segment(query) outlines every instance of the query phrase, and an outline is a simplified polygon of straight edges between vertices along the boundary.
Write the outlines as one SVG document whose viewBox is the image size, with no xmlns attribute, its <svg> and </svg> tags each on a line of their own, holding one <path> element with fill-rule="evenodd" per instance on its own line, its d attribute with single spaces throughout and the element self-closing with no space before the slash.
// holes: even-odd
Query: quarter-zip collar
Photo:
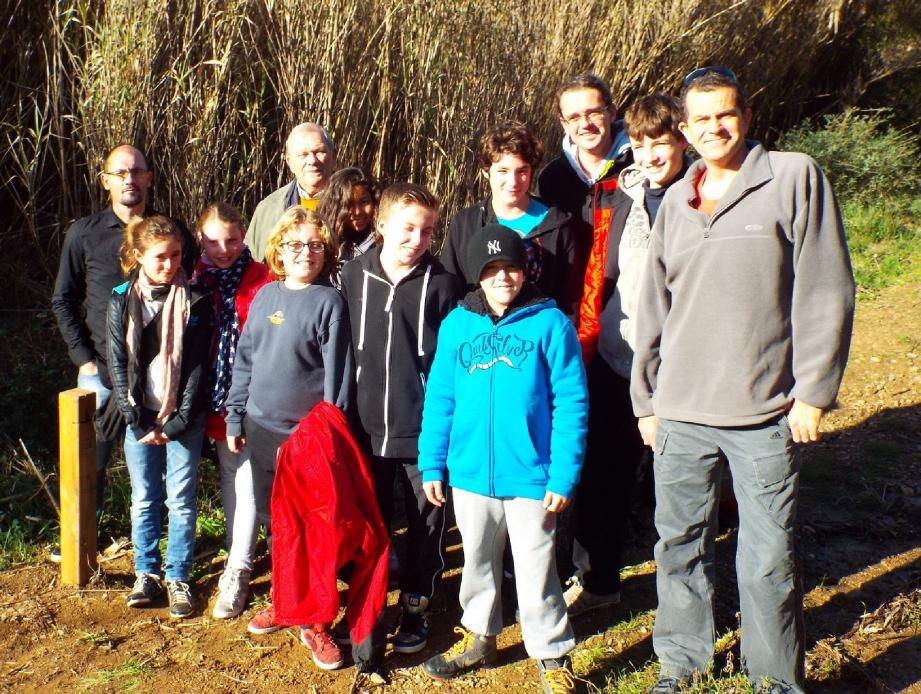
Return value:
<svg viewBox="0 0 921 694">
<path fill-rule="evenodd" d="M 698 196 L 697 183 L 706 170 L 706 163 L 702 160 L 698 160 L 690 167 L 682 180 L 676 184 L 682 197 L 688 204 L 681 207 L 688 217 L 703 223 L 709 231 L 715 221 L 753 190 L 758 188 L 774 178 L 774 173 L 770 163 L 768 151 L 757 141 L 747 139 L 746 144 L 749 150 L 738 173 L 724 196 L 719 202 L 712 216 L 707 219 L 706 215 L 692 206 Z"/>
</svg>

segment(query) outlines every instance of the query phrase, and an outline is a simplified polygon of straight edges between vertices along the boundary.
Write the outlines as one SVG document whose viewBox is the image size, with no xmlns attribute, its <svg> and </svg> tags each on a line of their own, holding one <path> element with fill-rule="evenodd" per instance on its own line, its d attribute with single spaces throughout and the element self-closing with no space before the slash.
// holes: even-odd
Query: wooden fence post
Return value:
<svg viewBox="0 0 921 694">
<path fill-rule="evenodd" d="M 93 419 L 96 397 L 93 391 L 75 388 L 59 393 L 60 471 L 59 481 L 60 493 L 61 566 L 61 577 L 64 584 L 82 586 L 86 584 L 97 568 L 96 490 L 95 433 Z"/>
</svg>

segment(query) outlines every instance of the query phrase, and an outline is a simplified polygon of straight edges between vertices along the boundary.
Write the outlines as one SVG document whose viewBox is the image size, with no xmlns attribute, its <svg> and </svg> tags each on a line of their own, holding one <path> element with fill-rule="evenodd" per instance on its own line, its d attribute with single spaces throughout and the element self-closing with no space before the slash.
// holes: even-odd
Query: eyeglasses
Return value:
<svg viewBox="0 0 921 694">
<path fill-rule="evenodd" d="M 103 171 L 102 174 L 106 175 L 115 176 L 123 181 L 127 179 L 129 175 L 136 177 L 138 177 L 149 172 L 146 168 L 132 168 L 130 169 L 122 169 L 114 171 Z"/>
<path fill-rule="evenodd" d="M 281 244 L 284 248 L 293 254 L 296 255 L 300 254 L 306 247 L 310 253 L 318 254 L 325 251 L 325 243 L 318 241 L 312 241 L 305 243 L 301 241 L 289 241 Z"/>
<path fill-rule="evenodd" d="M 610 107 L 606 105 L 602 107 L 585 111 L 585 112 L 562 117 L 563 122 L 570 126 L 574 126 L 578 124 L 584 119 L 597 126 L 603 123 L 605 115 Z"/>
<path fill-rule="evenodd" d="M 686 87 L 690 86 L 692 82 L 708 73 L 715 73 L 726 77 L 735 82 L 738 82 L 738 78 L 734 72 L 728 68 L 721 66 L 707 66 L 705 67 L 697 68 L 686 75 L 683 81 L 683 86 Z"/>
</svg>

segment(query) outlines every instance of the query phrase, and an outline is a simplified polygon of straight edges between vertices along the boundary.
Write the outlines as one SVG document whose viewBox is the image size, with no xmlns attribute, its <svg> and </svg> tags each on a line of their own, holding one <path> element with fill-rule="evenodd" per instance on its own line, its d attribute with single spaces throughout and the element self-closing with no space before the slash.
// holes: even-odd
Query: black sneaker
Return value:
<svg viewBox="0 0 921 694">
<path fill-rule="evenodd" d="M 454 631 L 461 636 L 461 640 L 444 653 L 433 657 L 424 662 L 422 666 L 424 672 L 432 678 L 440 680 L 453 678 L 473 668 L 494 664 L 497 658 L 496 637 L 475 634 L 460 627 L 455 627 Z"/>
<path fill-rule="evenodd" d="M 427 612 L 428 598 L 417 594 L 404 594 L 402 598 L 403 608 L 400 626 L 393 642 L 393 650 L 398 653 L 405 654 L 417 653 L 426 647 L 429 628 Z"/>
<path fill-rule="evenodd" d="M 171 618 L 180 619 L 186 618 L 192 615 L 194 609 L 194 605 L 188 583 L 180 581 L 167 581 L 166 585 L 170 609 L 169 614 Z"/>
<path fill-rule="evenodd" d="M 142 607 L 150 604 L 163 593 L 163 589 L 158 577 L 147 573 L 139 573 L 137 577 L 132 589 L 128 594 L 126 598 L 126 602 L 129 607 Z"/>
</svg>

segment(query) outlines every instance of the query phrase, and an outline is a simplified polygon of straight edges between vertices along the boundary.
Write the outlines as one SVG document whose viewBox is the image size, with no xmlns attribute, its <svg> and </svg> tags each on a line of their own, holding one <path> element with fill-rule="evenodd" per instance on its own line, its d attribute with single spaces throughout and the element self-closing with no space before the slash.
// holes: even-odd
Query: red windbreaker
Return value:
<svg viewBox="0 0 921 694">
<path fill-rule="evenodd" d="M 350 626 L 353 643 L 359 643 L 368 637 L 386 602 L 389 538 L 378 508 L 369 462 L 355 442 L 344 414 L 331 403 L 321 402 L 304 418 L 279 451 L 271 502 L 272 558 L 272 594 L 276 623 L 283 625 L 309 625 L 333 622 L 339 609 L 336 572 L 349 561 L 353 562 L 345 617 Z"/>
</svg>

